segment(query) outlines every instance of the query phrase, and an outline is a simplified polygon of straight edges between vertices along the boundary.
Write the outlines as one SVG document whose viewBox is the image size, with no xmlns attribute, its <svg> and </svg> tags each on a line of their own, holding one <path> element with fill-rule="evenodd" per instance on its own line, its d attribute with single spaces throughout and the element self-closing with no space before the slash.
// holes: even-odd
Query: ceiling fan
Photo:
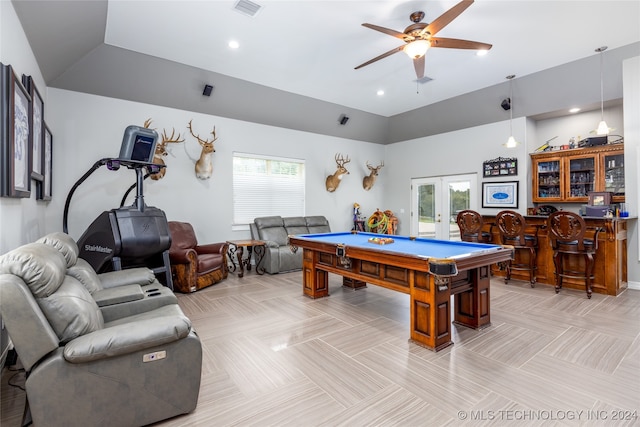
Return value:
<svg viewBox="0 0 640 427">
<path fill-rule="evenodd" d="M 410 18 L 413 23 L 402 32 L 371 24 L 363 23 L 362 25 L 366 27 L 392 36 L 403 40 L 405 44 L 380 55 L 356 67 L 358 69 L 403 50 L 413 61 L 418 80 L 424 77 L 425 63 L 425 54 L 428 48 L 450 48 L 480 50 L 489 50 L 492 46 L 491 44 L 459 39 L 433 37 L 471 5 L 474 0 L 462 0 L 429 24 L 420 22 L 425 16 L 424 12 L 418 11 L 411 14 Z"/>
</svg>

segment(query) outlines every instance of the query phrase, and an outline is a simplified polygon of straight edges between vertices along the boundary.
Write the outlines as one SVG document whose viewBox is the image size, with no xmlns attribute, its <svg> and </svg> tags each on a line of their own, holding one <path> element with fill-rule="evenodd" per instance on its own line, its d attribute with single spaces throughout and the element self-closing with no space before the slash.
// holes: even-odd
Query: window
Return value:
<svg viewBox="0 0 640 427">
<path fill-rule="evenodd" d="M 234 153 L 233 158 L 233 196 L 234 224 L 249 224 L 257 217 L 279 215 L 284 217 L 291 216 L 304 216 L 305 196 L 304 160 L 271 157 L 252 154 Z"/>
</svg>

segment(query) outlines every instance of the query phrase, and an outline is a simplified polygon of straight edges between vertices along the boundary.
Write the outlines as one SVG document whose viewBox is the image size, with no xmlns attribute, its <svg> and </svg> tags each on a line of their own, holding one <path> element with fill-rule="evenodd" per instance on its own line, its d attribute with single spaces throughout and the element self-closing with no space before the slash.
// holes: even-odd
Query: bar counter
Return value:
<svg viewBox="0 0 640 427">
<path fill-rule="evenodd" d="M 598 237 L 598 247 L 594 260 L 594 279 L 592 283 L 592 292 L 609 295 L 617 295 L 627 288 L 627 231 L 629 218 L 622 218 L 582 217 L 589 228 L 601 228 Z M 555 285 L 555 269 L 553 259 L 553 251 L 548 237 L 547 222 L 547 216 L 535 216 L 524 216 L 528 226 L 536 230 L 538 235 L 537 266 L 536 276 L 538 283 Z M 492 236 L 492 242 L 499 244 L 500 240 L 499 230 L 495 225 L 495 216 L 483 215 L 484 226 L 485 230 L 490 231 Z M 563 288 L 585 290 L 584 280 L 565 278 L 563 282 Z M 528 272 L 512 270 L 512 279 L 529 281 Z M 497 265 L 493 265 L 492 272 L 495 276 L 505 276 L 505 271 Z M 575 267 L 584 270 L 584 262 L 580 256 L 573 257 L 576 263 Z"/>
</svg>

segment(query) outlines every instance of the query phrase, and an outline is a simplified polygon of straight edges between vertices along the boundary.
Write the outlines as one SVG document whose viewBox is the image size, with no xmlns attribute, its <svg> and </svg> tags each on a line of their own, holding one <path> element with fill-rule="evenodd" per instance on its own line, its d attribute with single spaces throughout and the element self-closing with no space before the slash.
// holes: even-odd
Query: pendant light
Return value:
<svg viewBox="0 0 640 427">
<path fill-rule="evenodd" d="M 601 103 L 601 120 L 599 123 L 596 131 L 597 135 L 605 136 L 609 134 L 609 128 L 604 119 L 604 104 L 603 81 L 603 53 L 607 48 L 607 46 L 603 46 L 594 50 L 600 54 L 600 81 Z"/>
<path fill-rule="evenodd" d="M 507 141 L 504 145 L 507 148 L 515 148 L 519 144 L 516 140 L 513 135 L 512 123 L 513 115 L 513 107 L 512 82 L 516 75 L 510 75 L 506 77 L 509 81 L 509 91 L 510 89 L 509 100 L 510 122 L 509 121 L 510 127 L 510 135 Z"/>
</svg>

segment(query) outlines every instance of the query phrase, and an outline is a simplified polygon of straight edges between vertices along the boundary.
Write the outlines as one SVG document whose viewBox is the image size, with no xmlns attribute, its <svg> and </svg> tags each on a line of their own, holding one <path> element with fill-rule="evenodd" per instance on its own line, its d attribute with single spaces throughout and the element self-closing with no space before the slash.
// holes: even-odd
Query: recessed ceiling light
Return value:
<svg viewBox="0 0 640 427">
<path fill-rule="evenodd" d="M 487 50 L 478 50 L 476 53 L 477 56 L 483 56 L 487 55 L 489 51 Z"/>
<path fill-rule="evenodd" d="M 229 48 L 234 49 L 238 49 L 239 47 L 239 42 L 234 40 L 230 40 L 228 44 Z"/>
<path fill-rule="evenodd" d="M 378 96 L 383 96 L 385 92 L 383 91 L 385 90 L 378 90 L 377 93 Z"/>
<path fill-rule="evenodd" d="M 568 110 L 570 114 L 571 113 L 576 113 L 580 111 L 581 109 L 576 107 L 574 108 L 572 108 Z"/>
</svg>

